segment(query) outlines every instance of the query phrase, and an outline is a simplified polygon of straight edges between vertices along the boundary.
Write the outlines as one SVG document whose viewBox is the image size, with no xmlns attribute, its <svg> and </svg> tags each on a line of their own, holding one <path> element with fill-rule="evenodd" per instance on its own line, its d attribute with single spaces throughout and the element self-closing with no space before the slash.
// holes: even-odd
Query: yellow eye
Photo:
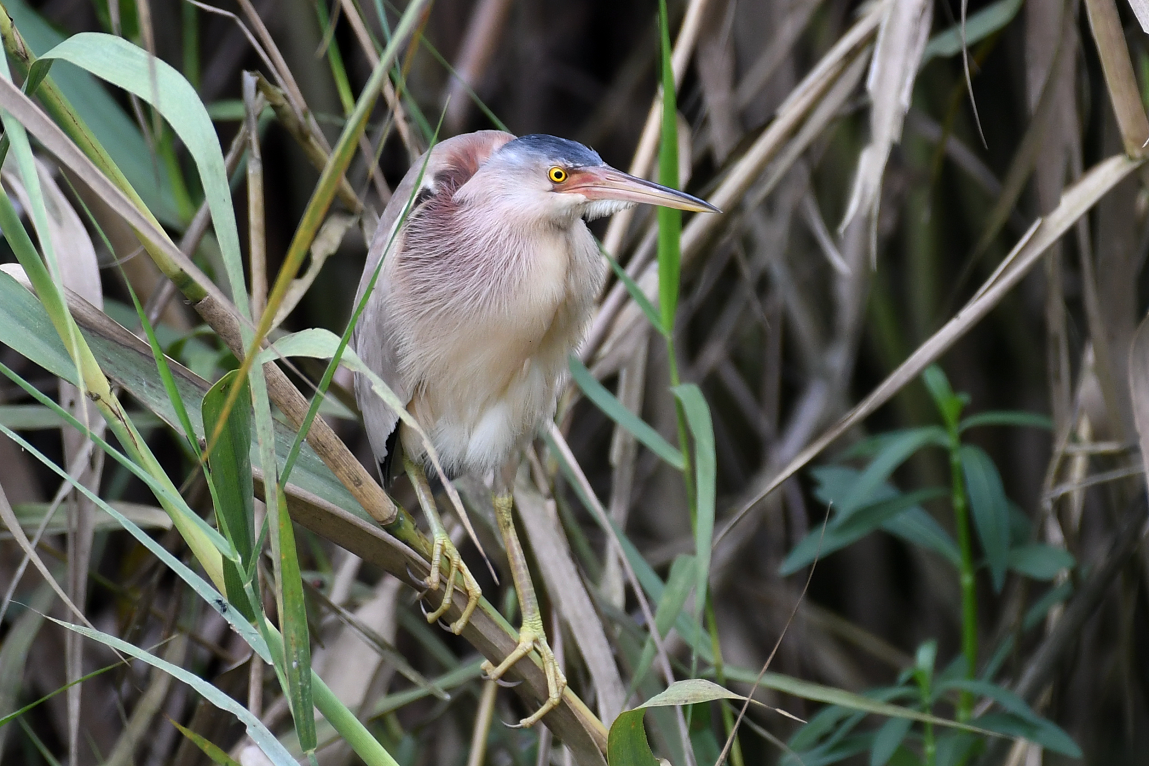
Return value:
<svg viewBox="0 0 1149 766">
<path fill-rule="evenodd" d="M 555 183 L 562 183 L 568 178 L 568 173 L 563 168 L 555 166 L 548 171 L 548 178 Z"/>
</svg>

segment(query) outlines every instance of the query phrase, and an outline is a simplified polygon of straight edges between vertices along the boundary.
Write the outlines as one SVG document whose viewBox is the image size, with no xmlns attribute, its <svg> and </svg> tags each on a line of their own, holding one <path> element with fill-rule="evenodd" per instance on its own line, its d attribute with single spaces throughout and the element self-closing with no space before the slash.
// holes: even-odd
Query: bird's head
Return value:
<svg viewBox="0 0 1149 766">
<path fill-rule="evenodd" d="M 492 153 L 476 174 L 459 191 L 458 198 L 485 202 L 497 197 L 510 203 L 524 216 L 548 219 L 560 224 L 578 219 L 593 220 L 641 203 L 697 212 L 720 212 L 716 207 L 691 195 L 628 174 L 607 165 L 596 152 L 577 142 L 543 134 L 532 134 L 510 140 Z"/>
</svg>

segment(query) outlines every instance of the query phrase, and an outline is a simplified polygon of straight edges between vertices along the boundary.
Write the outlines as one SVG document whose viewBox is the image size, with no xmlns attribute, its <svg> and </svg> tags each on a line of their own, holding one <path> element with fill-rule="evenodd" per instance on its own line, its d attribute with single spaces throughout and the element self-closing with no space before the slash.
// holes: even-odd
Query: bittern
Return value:
<svg viewBox="0 0 1149 766">
<path fill-rule="evenodd" d="M 568 356 L 581 342 L 608 266 L 585 222 L 642 202 L 691 211 L 717 211 L 705 201 L 613 169 L 594 151 L 578 143 L 547 135 L 514 136 L 501 131 L 481 131 L 444 140 L 413 165 L 394 193 L 379 222 L 359 286 L 356 306 L 380 271 L 354 334 L 354 348 L 365 363 L 391 387 L 430 439 L 447 473 L 493 476 L 493 502 L 523 616 L 517 646 L 498 666 L 484 662 L 486 676 L 496 680 L 530 651 L 538 650 L 547 679 L 548 700 L 521 724 L 532 725 L 559 703 L 566 682 L 547 642 L 537 600 L 513 521 L 512 483 L 521 450 L 554 415 L 558 394 L 567 374 Z M 468 605 L 451 629 L 460 632 L 481 596 L 479 588 L 444 529 L 424 472 L 427 451 L 416 431 L 406 427 L 360 375 L 355 389 L 375 458 L 387 484 L 397 450 L 434 537 L 428 591 L 439 589 L 442 562 L 448 569 L 441 605 L 426 616 L 433 622 L 448 610 L 458 572 L 468 596 Z"/>
</svg>

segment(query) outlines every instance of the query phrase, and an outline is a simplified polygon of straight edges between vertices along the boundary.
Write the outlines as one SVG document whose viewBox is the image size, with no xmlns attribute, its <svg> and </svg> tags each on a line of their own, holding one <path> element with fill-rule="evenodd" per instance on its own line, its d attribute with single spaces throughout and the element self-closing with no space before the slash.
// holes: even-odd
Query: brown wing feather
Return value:
<svg viewBox="0 0 1149 766">
<path fill-rule="evenodd" d="M 500 131 L 480 131 L 445 140 L 434 147 L 424 162 L 425 155 L 415 162 L 401 181 L 381 216 L 369 250 L 354 305 L 358 305 L 389 243 L 391 247 L 352 338 L 353 347 L 366 365 L 385 381 L 403 403 L 409 402 L 413 393 L 410 382 L 403 380 L 399 356 L 400 344 L 391 325 L 390 303 L 393 281 L 388 263 L 403 257 L 403 230 L 391 235 L 408 201 L 415 199 L 409 216 L 417 214 L 426 203 L 439 194 L 451 194 L 471 177 L 495 150 L 514 138 L 511 134 Z M 369 382 L 363 375 L 356 375 L 356 398 L 362 413 L 374 455 L 384 473 L 381 478 L 386 482 L 390 480 L 388 467 L 393 459 L 396 439 L 392 438 L 399 416 L 373 393 Z M 419 189 L 415 188 L 421 172 L 422 178 Z"/>
</svg>

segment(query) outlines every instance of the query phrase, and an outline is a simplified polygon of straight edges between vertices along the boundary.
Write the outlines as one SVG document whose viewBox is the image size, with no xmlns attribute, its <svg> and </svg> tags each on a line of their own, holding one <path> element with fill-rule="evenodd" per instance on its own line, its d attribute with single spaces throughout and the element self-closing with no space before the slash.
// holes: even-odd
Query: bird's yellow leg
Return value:
<svg viewBox="0 0 1149 766">
<path fill-rule="evenodd" d="M 449 627 L 453 633 L 459 634 L 466 625 L 476 607 L 481 596 L 481 588 L 463 561 L 457 549 L 444 529 L 437 507 L 422 466 L 404 455 L 404 468 L 415 490 L 418 501 L 430 525 L 433 543 L 429 577 L 427 583 L 428 591 L 438 591 L 440 583 L 442 561 L 446 559 L 448 570 L 444 594 L 439 607 L 426 615 L 429 623 L 434 623 L 449 609 L 455 587 L 456 574 L 461 576 L 468 601 L 460 617 Z"/>
<path fill-rule="evenodd" d="M 539 652 L 548 687 L 548 698 L 536 712 L 520 722 L 521 726 L 530 727 L 559 704 L 567 682 L 547 641 L 535 591 L 530 576 L 525 556 L 514 527 L 513 518 L 513 499 L 511 493 L 496 493 L 493 503 L 498 524 L 504 540 L 514 583 L 522 613 L 522 623 L 517 646 L 497 667 L 485 660 L 482 667 L 488 678 L 496 681 L 514 664 L 534 650 Z"/>
</svg>

